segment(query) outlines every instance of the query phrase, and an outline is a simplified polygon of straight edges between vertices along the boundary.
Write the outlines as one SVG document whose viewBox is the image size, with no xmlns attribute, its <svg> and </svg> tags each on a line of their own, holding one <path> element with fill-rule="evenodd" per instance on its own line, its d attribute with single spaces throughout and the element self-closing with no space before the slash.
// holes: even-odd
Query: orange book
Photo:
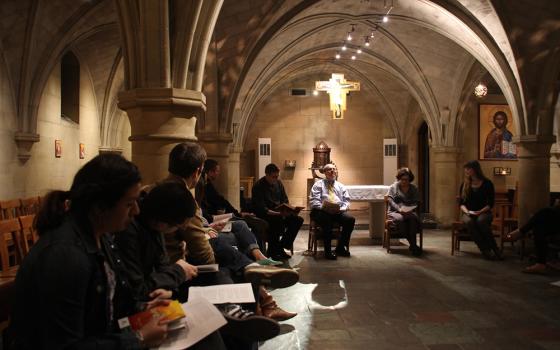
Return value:
<svg viewBox="0 0 560 350">
<path fill-rule="evenodd" d="M 173 300 L 166 306 L 158 306 L 153 308 L 118 320 L 119 326 L 122 329 L 130 328 L 135 331 L 140 329 L 151 320 L 155 317 L 161 317 L 159 322 L 168 323 L 184 318 L 185 314 L 181 304 L 177 301 Z"/>
</svg>

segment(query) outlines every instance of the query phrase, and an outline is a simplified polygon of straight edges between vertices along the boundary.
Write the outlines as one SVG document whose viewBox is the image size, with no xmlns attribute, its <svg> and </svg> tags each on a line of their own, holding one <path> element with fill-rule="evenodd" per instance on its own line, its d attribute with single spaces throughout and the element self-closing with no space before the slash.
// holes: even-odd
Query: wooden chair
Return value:
<svg viewBox="0 0 560 350">
<path fill-rule="evenodd" d="M 0 201 L 0 219 L 6 220 L 7 219 L 14 219 L 21 215 L 21 204 L 19 199 L 13 199 L 15 200 Z"/>
<path fill-rule="evenodd" d="M 40 206 L 39 196 L 35 196 L 37 197 L 32 197 L 21 199 L 20 200 L 20 215 L 26 215 L 37 214 L 39 210 Z"/>
<path fill-rule="evenodd" d="M 17 268 L 22 259 L 23 255 L 21 247 L 21 243 L 22 233 L 19 220 L 17 219 L 10 219 L 6 220 L 0 220 L 0 263 L 1 271 L 5 273 L 17 270 Z"/>
<path fill-rule="evenodd" d="M 391 253 L 391 239 L 396 239 L 407 238 L 404 234 L 399 231 L 394 225 L 393 221 L 388 217 L 389 197 L 385 195 L 384 199 L 385 205 L 385 225 L 383 237 L 382 242 L 382 246 L 387 249 L 387 253 Z M 423 246 L 423 231 L 422 226 L 420 221 L 419 228 L 417 235 L 419 237 L 419 241 L 418 245 L 422 250 Z M 418 205 L 415 212 L 418 214 Z"/>
<path fill-rule="evenodd" d="M 509 242 L 513 245 L 515 241 L 507 238 L 509 233 L 518 228 L 518 215 L 519 211 L 518 202 L 518 185 L 516 184 L 512 202 L 507 204 L 502 205 L 501 229 L 500 231 L 501 239 L 500 248 L 503 253 L 504 248 L 504 244 Z M 524 256 L 525 246 L 525 237 L 520 239 L 521 246 L 519 253 L 521 258 L 525 257 Z"/>
<path fill-rule="evenodd" d="M 20 223 L 20 227 L 22 232 L 21 238 L 22 237 L 21 244 L 22 252 L 24 256 L 28 254 L 30 247 L 37 242 L 38 238 L 37 232 L 34 226 L 34 222 L 35 216 L 33 213 L 32 215 L 28 215 L 17 217 Z"/>
<path fill-rule="evenodd" d="M 308 248 L 308 252 L 316 258 L 317 252 L 318 240 L 323 240 L 323 235 L 321 227 L 318 225 L 311 218 L 309 227 Z M 332 235 L 332 239 L 337 241 L 340 237 L 341 231 L 341 225 L 333 225 Z"/>
</svg>

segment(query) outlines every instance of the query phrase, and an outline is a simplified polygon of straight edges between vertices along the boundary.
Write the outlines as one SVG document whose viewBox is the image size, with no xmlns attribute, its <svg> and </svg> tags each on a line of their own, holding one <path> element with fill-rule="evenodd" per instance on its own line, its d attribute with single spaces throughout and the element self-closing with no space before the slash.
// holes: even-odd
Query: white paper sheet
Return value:
<svg viewBox="0 0 560 350">
<path fill-rule="evenodd" d="M 400 210 L 406 213 L 411 212 L 416 209 L 417 206 L 416 205 L 412 206 L 408 206 L 405 205 L 401 206 L 400 205 Z"/>
<path fill-rule="evenodd" d="M 185 321 L 186 327 L 168 333 L 168 337 L 164 343 L 156 349 L 161 350 L 178 350 L 188 348 L 226 324 L 226 320 L 218 309 L 206 300 L 202 299 L 190 300 L 182 305 L 186 315 Z"/>
<path fill-rule="evenodd" d="M 213 304 L 232 303 L 251 303 L 255 302 L 253 291 L 250 283 L 244 283 L 240 284 L 231 284 L 215 285 L 203 287 L 189 287 L 189 301 L 196 300 L 201 298 L 206 300 Z"/>
</svg>

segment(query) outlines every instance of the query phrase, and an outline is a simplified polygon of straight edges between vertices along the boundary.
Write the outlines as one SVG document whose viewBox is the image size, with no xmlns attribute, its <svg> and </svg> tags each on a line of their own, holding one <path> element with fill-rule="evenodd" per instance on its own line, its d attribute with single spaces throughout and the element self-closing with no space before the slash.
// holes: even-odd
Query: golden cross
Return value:
<svg viewBox="0 0 560 350">
<path fill-rule="evenodd" d="M 360 83 L 356 82 L 346 81 L 343 74 L 332 73 L 332 78 L 328 81 L 317 81 L 315 89 L 318 91 L 327 91 L 330 96 L 330 109 L 333 113 L 333 119 L 343 119 L 346 108 L 346 96 L 349 91 L 360 91 Z"/>
</svg>

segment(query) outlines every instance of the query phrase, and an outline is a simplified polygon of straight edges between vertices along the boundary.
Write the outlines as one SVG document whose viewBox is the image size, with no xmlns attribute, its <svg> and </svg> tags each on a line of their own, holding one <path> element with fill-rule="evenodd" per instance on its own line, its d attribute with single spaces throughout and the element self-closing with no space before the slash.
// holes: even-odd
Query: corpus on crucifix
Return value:
<svg viewBox="0 0 560 350">
<path fill-rule="evenodd" d="M 343 74 L 332 73 L 332 78 L 328 81 L 317 81 L 315 89 L 318 91 L 328 91 L 330 98 L 330 109 L 333 114 L 333 119 L 343 119 L 346 108 L 346 96 L 349 91 L 360 91 L 360 83 L 356 82 L 346 81 Z"/>
</svg>

